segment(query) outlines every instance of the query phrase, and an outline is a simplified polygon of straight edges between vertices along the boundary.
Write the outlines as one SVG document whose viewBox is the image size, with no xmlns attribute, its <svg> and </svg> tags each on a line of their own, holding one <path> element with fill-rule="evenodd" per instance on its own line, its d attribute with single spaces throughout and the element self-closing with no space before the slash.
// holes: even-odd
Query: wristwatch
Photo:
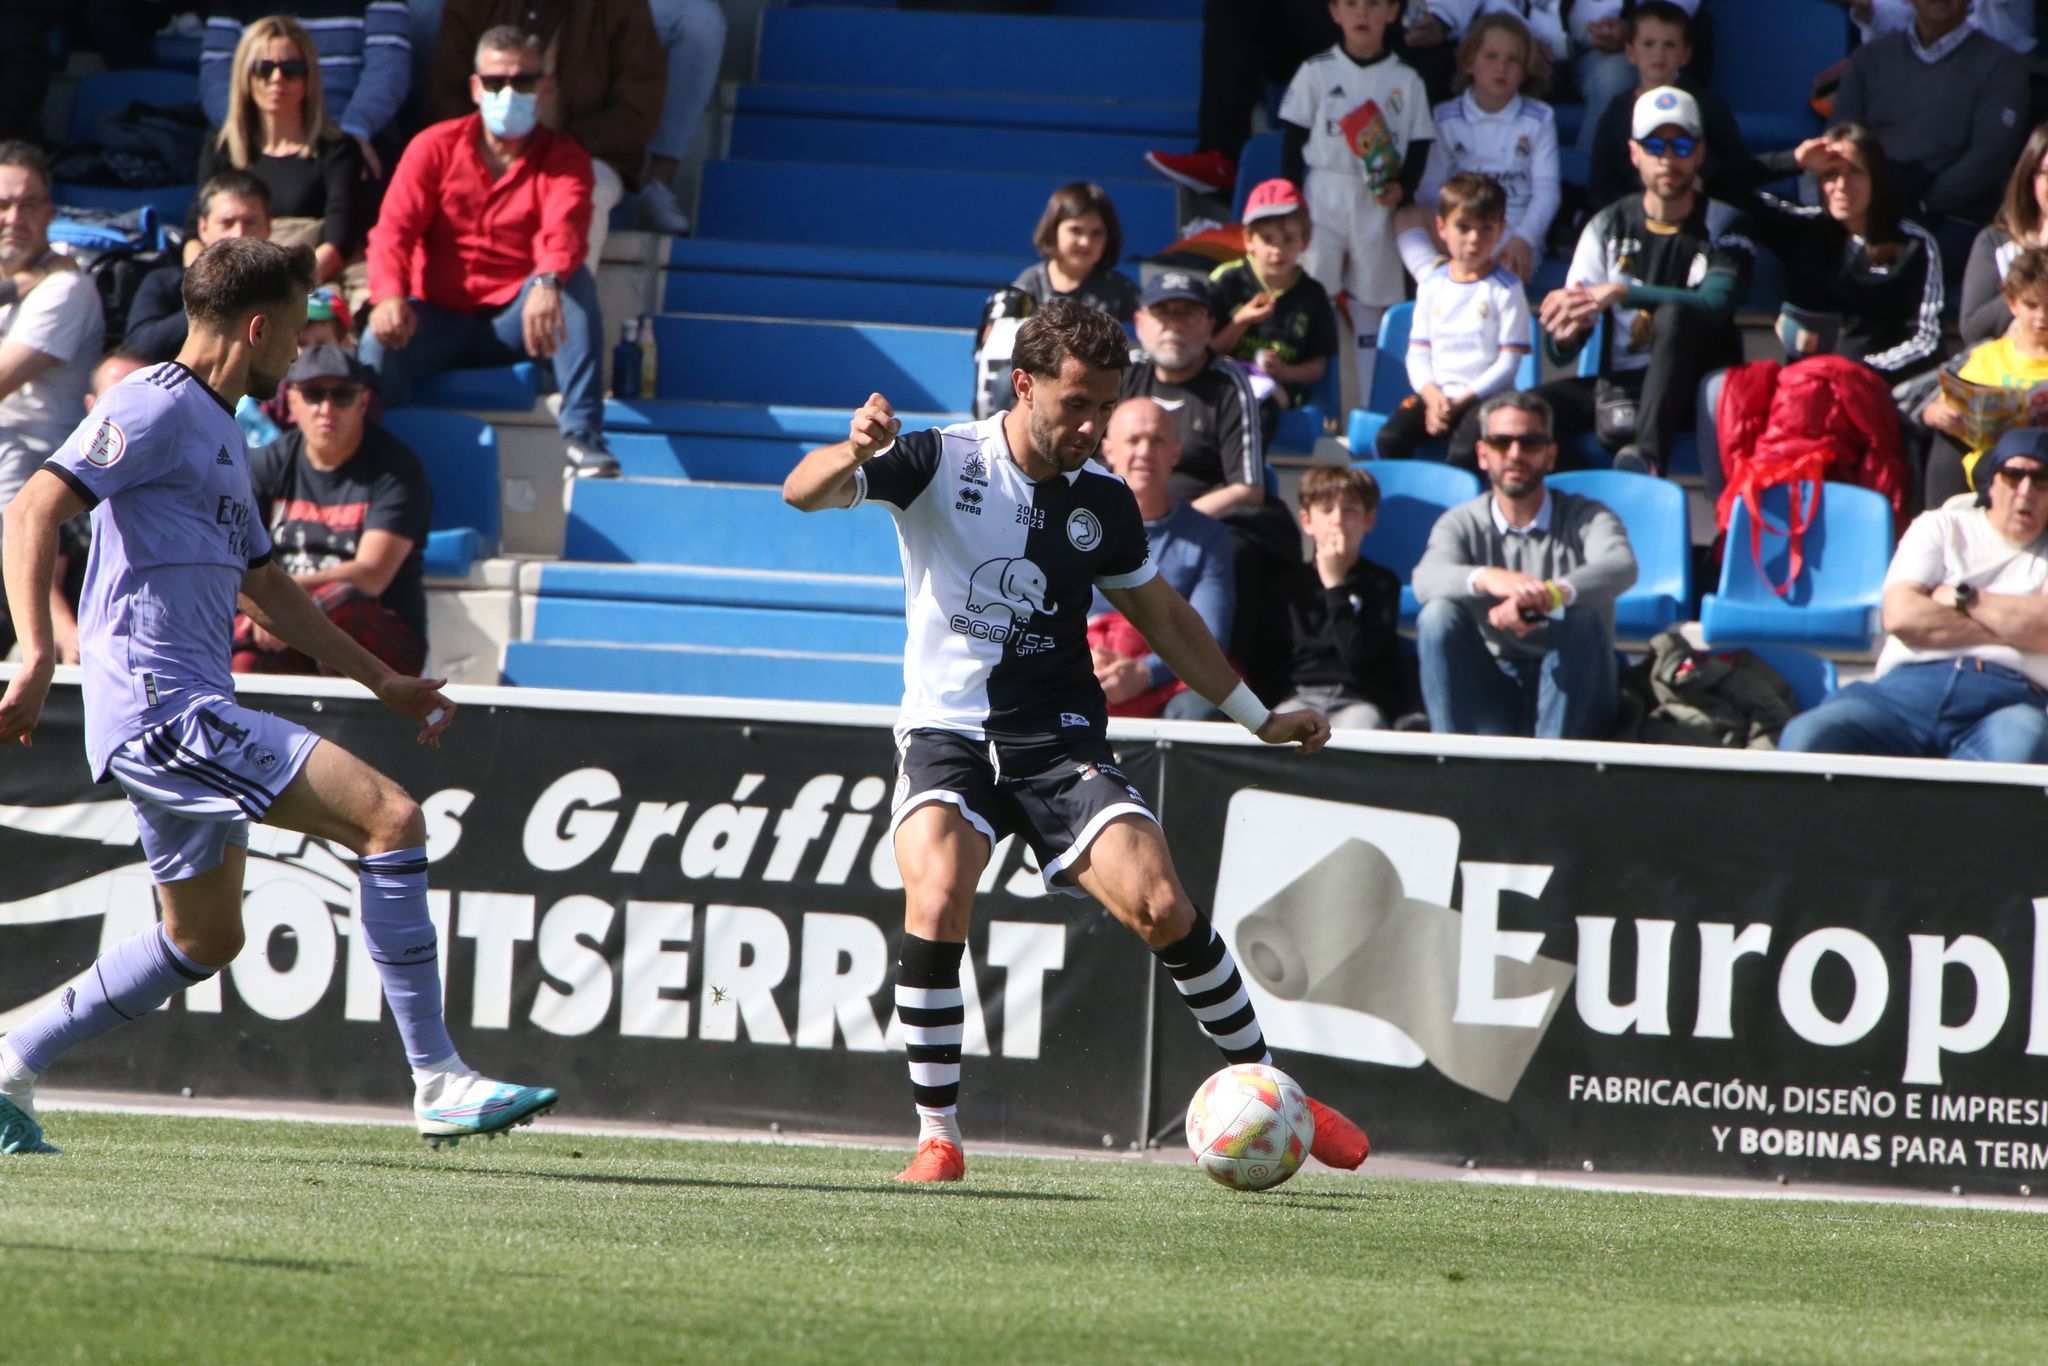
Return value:
<svg viewBox="0 0 2048 1366">
<path fill-rule="evenodd" d="M 533 284 L 538 287 L 559 290 L 560 286 L 558 273 L 553 272 L 542 272 L 534 275 Z"/>
<path fill-rule="evenodd" d="M 1977 590 L 1973 585 L 1966 583 L 1957 585 L 1953 590 L 1955 610 L 1967 617 L 1970 607 L 1977 598 Z"/>
</svg>

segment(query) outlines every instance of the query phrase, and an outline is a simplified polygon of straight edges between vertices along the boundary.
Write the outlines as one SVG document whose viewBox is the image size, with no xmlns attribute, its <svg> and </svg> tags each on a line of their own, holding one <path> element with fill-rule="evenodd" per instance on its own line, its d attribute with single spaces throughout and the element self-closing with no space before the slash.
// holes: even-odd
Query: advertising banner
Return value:
<svg viewBox="0 0 2048 1366">
<path fill-rule="evenodd" d="M 1333 750 L 1311 761 L 1257 748 L 1176 744 L 1169 753 L 1166 812 L 1185 881 L 1235 951 L 1279 1062 L 1311 1091 L 1352 1110 L 1385 1150 L 1502 1164 L 1852 1181 L 2010 1192 L 2048 1176 L 2048 853 L 2040 786 L 1827 775 L 1770 766 L 1685 768 Z M 1167 1124 L 1216 1058 L 1194 1029 L 1169 1027 L 1160 993 L 1160 1118 Z"/>
<path fill-rule="evenodd" d="M 915 1130 L 901 1041 L 893 1022 L 892 971 L 904 904 L 887 830 L 894 752 L 887 728 L 468 704 L 438 751 L 415 746 L 408 726 L 368 699 L 257 694 L 245 700 L 314 729 L 397 778 L 424 806 L 450 1027 L 468 1059 L 491 1074 L 557 1086 L 565 1115 L 910 1135 Z M 360 936 L 350 930 L 357 888 L 353 865 L 324 843 L 254 827 L 243 908 L 249 944 L 227 972 L 178 996 L 162 1014 L 79 1048 L 52 1070 L 52 1085 L 391 1102 L 410 1098 L 406 1064 Z M 1140 944 L 1084 900 L 1048 895 L 1022 841 L 1007 841 L 983 878 L 970 940 L 963 1111 L 978 1136 L 1094 1146 L 1137 1138 L 1149 1070 L 1145 1028 L 1152 960 Z M 91 784 L 82 753 L 79 692 L 58 686 L 34 747 L 0 754 L 0 1032 L 50 999 L 103 949 L 151 923 L 154 900 L 126 800 L 115 784 Z M 1134 778 L 1156 786 L 1157 751 L 1141 743 L 1127 757 Z"/>
</svg>

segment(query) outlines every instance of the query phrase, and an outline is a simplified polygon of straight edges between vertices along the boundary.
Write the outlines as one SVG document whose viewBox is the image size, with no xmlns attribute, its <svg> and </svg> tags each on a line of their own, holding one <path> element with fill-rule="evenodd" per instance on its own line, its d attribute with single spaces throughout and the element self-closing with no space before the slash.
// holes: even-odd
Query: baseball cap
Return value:
<svg viewBox="0 0 2048 1366">
<path fill-rule="evenodd" d="M 1275 178 L 1261 182 L 1250 191 L 1242 217 L 1243 224 L 1247 226 L 1264 219 L 1283 216 L 1305 211 L 1306 205 L 1299 189 L 1291 182 L 1283 178 Z"/>
<path fill-rule="evenodd" d="M 1648 90 L 1638 97 L 1633 108 L 1631 138 L 1640 139 L 1651 135 L 1660 127 L 1673 124 L 1694 138 L 1703 137 L 1703 127 L 1697 101 L 1690 93 L 1676 87 L 1662 86 Z"/>
<path fill-rule="evenodd" d="M 308 295 L 308 322 L 338 321 L 345 330 L 352 326 L 349 308 L 336 292 L 328 288 L 321 288 Z"/>
<path fill-rule="evenodd" d="M 299 385 L 321 380 L 338 380 L 360 385 L 368 384 L 368 373 L 353 355 L 337 346 L 322 343 L 309 348 L 300 354 L 285 375 L 288 382 Z"/>
<path fill-rule="evenodd" d="M 1977 505 L 1989 507 L 1990 503 L 1990 489 L 1997 471 L 2008 460 L 2016 457 L 2033 459 L 2048 468 L 2048 428 L 2014 428 L 2003 434 L 1989 451 L 1979 458 L 1972 473 L 1972 482 L 1978 491 Z"/>
<path fill-rule="evenodd" d="M 1207 307 L 1212 305 L 1212 295 L 1206 278 L 1192 271 L 1173 269 L 1154 275 L 1143 284 L 1139 306 L 1147 308 L 1172 300 L 1191 300 Z"/>
</svg>

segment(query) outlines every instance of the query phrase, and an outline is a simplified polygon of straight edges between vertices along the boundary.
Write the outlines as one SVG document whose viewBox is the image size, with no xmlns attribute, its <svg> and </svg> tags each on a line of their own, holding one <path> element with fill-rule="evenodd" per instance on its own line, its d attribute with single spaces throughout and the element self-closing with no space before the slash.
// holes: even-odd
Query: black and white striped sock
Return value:
<svg viewBox="0 0 2048 1366">
<path fill-rule="evenodd" d="M 1155 956 L 1167 968 L 1185 1004 L 1231 1063 L 1268 1063 L 1272 1060 L 1234 958 L 1206 915 L 1198 913 L 1194 926 L 1183 939 L 1154 950 Z"/>
<path fill-rule="evenodd" d="M 957 1115 L 964 1008 L 960 980 L 965 944 L 933 941 L 905 933 L 899 950 L 895 995 L 896 1007 L 907 1047 L 909 1072 L 921 1129 L 920 1140 L 941 1136 L 961 1146 Z"/>
</svg>

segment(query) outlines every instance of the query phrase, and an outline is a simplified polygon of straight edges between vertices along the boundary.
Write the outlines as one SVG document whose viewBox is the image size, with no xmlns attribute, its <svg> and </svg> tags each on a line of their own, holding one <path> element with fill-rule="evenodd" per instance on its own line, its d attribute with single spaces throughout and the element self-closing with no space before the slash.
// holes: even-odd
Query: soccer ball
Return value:
<svg viewBox="0 0 2048 1366">
<path fill-rule="evenodd" d="M 1185 1131 L 1196 1162 L 1217 1182 L 1241 1191 L 1265 1190 L 1279 1185 L 1293 1175 L 1307 1157 L 1314 1135 L 1314 1120 L 1301 1087 L 1280 1070 L 1261 1064 L 1236 1064 L 1213 1074 L 1198 1088 L 1189 1105 Z"/>
</svg>

